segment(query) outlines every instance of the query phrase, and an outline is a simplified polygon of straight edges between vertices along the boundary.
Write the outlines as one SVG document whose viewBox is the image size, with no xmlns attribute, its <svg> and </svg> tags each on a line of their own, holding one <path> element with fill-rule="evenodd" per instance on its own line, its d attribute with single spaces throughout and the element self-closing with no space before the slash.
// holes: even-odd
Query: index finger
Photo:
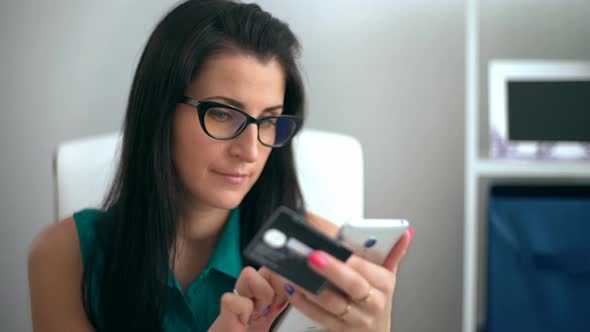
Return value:
<svg viewBox="0 0 590 332">
<path fill-rule="evenodd" d="M 392 272 L 395 272 L 401 260 L 405 255 L 410 243 L 413 236 L 413 229 L 410 227 L 402 236 L 388 255 L 383 264 L 383 267 Z"/>
<path fill-rule="evenodd" d="M 318 250 L 309 255 L 308 260 L 308 264 L 313 270 L 327 279 L 336 287 L 347 294 L 351 298 L 363 298 L 371 286 L 368 281 L 361 274 L 345 263 L 326 253 Z"/>
<path fill-rule="evenodd" d="M 275 291 L 275 296 L 273 301 L 273 305 L 278 308 L 282 308 L 288 300 L 288 298 L 285 294 L 284 288 L 286 283 L 291 283 L 289 280 L 265 267 L 263 267 L 258 271 L 262 276 L 266 278 Z"/>
<path fill-rule="evenodd" d="M 274 291 L 272 287 L 264 277 L 259 274 L 260 273 L 253 268 L 249 266 L 243 269 L 235 285 L 235 288 L 239 295 L 252 299 L 254 301 L 255 311 L 260 312 L 264 308 L 271 303 L 274 297 Z"/>
</svg>

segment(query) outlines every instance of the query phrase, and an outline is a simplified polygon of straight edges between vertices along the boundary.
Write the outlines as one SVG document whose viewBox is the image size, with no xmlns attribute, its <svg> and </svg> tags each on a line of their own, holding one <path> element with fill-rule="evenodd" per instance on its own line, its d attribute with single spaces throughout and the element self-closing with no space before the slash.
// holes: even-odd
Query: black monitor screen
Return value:
<svg viewBox="0 0 590 332">
<path fill-rule="evenodd" d="M 512 141 L 561 141 L 590 142 L 590 81 L 586 80 L 581 81 L 514 81 L 508 83 L 508 138 Z"/>
</svg>

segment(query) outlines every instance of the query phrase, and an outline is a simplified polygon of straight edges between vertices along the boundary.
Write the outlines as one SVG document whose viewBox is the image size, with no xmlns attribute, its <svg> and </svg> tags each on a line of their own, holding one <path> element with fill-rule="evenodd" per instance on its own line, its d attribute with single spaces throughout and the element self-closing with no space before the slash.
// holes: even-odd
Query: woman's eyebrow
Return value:
<svg viewBox="0 0 590 332">
<path fill-rule="evenodd" d="M 205 98 L 205 100 L 209 100 L 216 99 L 221 100 L 230 105 L 242 110 L 245 108 L 243 103 L 232 98 L 223 96 L 213 96 Z M 268 107 L 264 109 L 263 109 L 262 113 L 265 113 L 273 111 L 278 109 L 282 109 L 284 105 L 280 104 L 282 105 L 276 105 Z"/>
</svg>

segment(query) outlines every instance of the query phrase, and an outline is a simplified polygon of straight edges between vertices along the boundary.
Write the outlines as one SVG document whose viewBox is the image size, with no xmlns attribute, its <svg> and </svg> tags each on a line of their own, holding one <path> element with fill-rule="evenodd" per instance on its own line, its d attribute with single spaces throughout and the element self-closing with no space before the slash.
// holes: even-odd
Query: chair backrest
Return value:
<svg viewBox="0 0 590 332">
<path fill-rule="evenodd" d="M 297 170 L 305 201 L 309 210 L 337 224 L 341 224 L 350 218 L 363 218 L 364 200 L 363 158 L 361 144 L 351 136 L 309 129 L 304 129 L 295 138 L 293 143 Z M 112 180 L 119 155 L 121 137 L 117 132 L 105 135 L 83 138 L 62 143 L 58 146 L 55 157 L 56 211 L 57 219 L 60 220 L 85 207 L 97 207 L 102 200 Z"/>
</svg>

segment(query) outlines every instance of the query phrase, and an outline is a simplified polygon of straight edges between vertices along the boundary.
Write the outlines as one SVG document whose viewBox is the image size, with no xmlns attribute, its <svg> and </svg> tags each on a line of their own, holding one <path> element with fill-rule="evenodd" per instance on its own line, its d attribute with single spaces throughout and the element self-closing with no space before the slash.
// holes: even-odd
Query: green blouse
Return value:
<svg viewBox="0 0 590 332">
<path fill-rule="evenodd" d="M 171 296 L 164 319 L 164 326 L 166 332 L 207 331 L 220 313 L 220 300 L 223 293 L 232 291 L 235 283 L 243 267 L 239 244 L 240 224 L 238 209 L 234 209 L 231 213 L 205 269 L 190 285 L 184 294 L 179 283 L 170 271 L 167 283 L 171 290 Z M 94 224 L 105 212 L 93 209 L 86 209 L 73 214 L 78 233 L 83 261 L 85 263 L 91 249 L 94 236 Z M 90 299 L 94 303 L 98 303 L 97 299 Z M 100 264 L 93 268 L 100 268 Z"/>
</svg>

